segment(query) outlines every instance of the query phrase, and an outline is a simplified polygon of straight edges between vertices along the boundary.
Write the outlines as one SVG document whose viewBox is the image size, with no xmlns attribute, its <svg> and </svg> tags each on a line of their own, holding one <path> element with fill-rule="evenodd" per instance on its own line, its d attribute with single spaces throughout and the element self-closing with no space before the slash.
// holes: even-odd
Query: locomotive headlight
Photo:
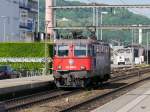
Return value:
<svg viewBox="0 0 150 112">
<path fill-rule="evenodd" d="M 60 65 L 59 64 L 58 69 L 62 69 L 62 66 Z"/>
<path fill-rule="evenodd" d="M 80 68 L 81 70 L 85 70 L 87 68 L 85 66 L 81 66 Z"/>
</svg>

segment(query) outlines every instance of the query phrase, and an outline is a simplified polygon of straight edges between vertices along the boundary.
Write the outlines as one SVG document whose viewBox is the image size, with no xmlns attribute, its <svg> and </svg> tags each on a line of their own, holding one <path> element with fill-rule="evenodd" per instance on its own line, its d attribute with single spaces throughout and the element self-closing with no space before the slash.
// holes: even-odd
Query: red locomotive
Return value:
<svg viewBox="0 0 150 112">
<path fill-rule="evenodd" d="M 55 41 L 55 45 L 54 50 L 55 54 L 53 58 L 53 73 L 55 82 L 58 88 L 59 87 L 85 87 L 92 83 L 106 81 L 110 78 L 110 70 L 111 72 L 110 63 L 110 48 L 108 44 L 103 42 L 92 39 L 61 39 Z"/>
</svg>

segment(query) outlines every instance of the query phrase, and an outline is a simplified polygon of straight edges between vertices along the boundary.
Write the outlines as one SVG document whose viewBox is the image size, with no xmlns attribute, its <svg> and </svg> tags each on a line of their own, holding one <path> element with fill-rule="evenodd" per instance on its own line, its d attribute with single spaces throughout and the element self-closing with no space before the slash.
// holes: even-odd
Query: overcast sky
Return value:
<svg viewBox="0 0 150 112">
<path fill-rule="evenodd" d="M 114 4 L 150 4 L 150 0 L 71 0 L 69 1 L 74 1 L 89 2 L 95 2 L 99 3 Z M 136 9 L 132 10 L 134 13 L 138 13 L 139 14 L 144 15 L 150 18 L 150 9 Z"/>
</svg>

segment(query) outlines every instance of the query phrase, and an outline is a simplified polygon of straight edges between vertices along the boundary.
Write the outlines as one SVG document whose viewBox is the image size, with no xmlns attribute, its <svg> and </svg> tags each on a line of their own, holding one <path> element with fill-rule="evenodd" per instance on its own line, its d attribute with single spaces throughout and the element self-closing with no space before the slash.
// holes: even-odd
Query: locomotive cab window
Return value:
<svg viewBox="0 0 150 112">
<path fill-rule="evenodd" d="M 88 56 L 93 56 L 93 52 L 92 45 L 89 45 L 88 48 Z"/>
<path fill-rule="evenodd" d="M 60 45 L 59 44 L 58 49 L 57 55 L 60 56 L 68 56 L 69 50 L 69 46 L 65 45 Z"/>
<path fill-rule="evenodd" d="M 85 45 L 76 45 L 74 49 L 74 55 L 77 56 L 86 56 L 87 52 L 87 46 Z"/>
<path fill-rule="evenodd" d="M 53 48 L 53 54 L 54 56 L 57 55 L 57 47 L 55 45 Z"/>
</svg>

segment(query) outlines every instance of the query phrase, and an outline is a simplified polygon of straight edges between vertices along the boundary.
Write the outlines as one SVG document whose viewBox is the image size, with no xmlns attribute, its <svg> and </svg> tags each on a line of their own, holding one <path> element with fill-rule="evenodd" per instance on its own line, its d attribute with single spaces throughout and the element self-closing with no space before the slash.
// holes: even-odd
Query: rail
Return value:
<svg viewBox="0 0 150 112">
<path fill-rule="evenodd" d="M 5 110 L 9 111 L 9 112 L 22 109 L 28 108 L 36 104 L 37 106 L 37 104 L 46 103 L 50 101 L 55 101 L 56 99 L 60 99 L 64 97 L 66 97 L 79 93 L 84 92 L 84 90 L 65 91 L 59 90 L 52 90 L 54 91 L 42 92 L 37 94 L 26 96 L 25 96 L 18 98 L 10 100 L 5 101 L 1 103 L 1 107 L 5 107 Z M 123 74 L 117 77 L 115 77 L 109 81 L 109 83 L 112 82 L 123 80 L 128 79 L 132 77 L 136 77 L 138 76 L 140 80 L 137 81 L 145 80 L 141 78 L 142 74 L 149 72 L 150 72 L 150 68 L 146 67 L 144 68 L 143 69 L 143 70 L 136 71 L 132 71 L 128 73 L 125 75 Z M 70 107 L 66 108 L 63 110 L 61 111 L 67 111 L 71 109 L 73 109 L 77 107 L 82 104 L 80 104 L 79 103 L 75 105 Z M 115 91 L 120 90 L 118 89 L 124 88 L 122 87 L 120 88 L 118 88 L 113 91 Z M 94 97 L 97 98 L 98 96 L 96 96 Z M 112 93 L 108 93 L 106 94 L 110 94 Z M 85 102 L 81 102 L 84 103 L 85 105 Z M 103 96 L 99 96 L 100 97 L 101 97 Z M 92 100 L 91 98 L 90 100 Z"/>
</svg>

